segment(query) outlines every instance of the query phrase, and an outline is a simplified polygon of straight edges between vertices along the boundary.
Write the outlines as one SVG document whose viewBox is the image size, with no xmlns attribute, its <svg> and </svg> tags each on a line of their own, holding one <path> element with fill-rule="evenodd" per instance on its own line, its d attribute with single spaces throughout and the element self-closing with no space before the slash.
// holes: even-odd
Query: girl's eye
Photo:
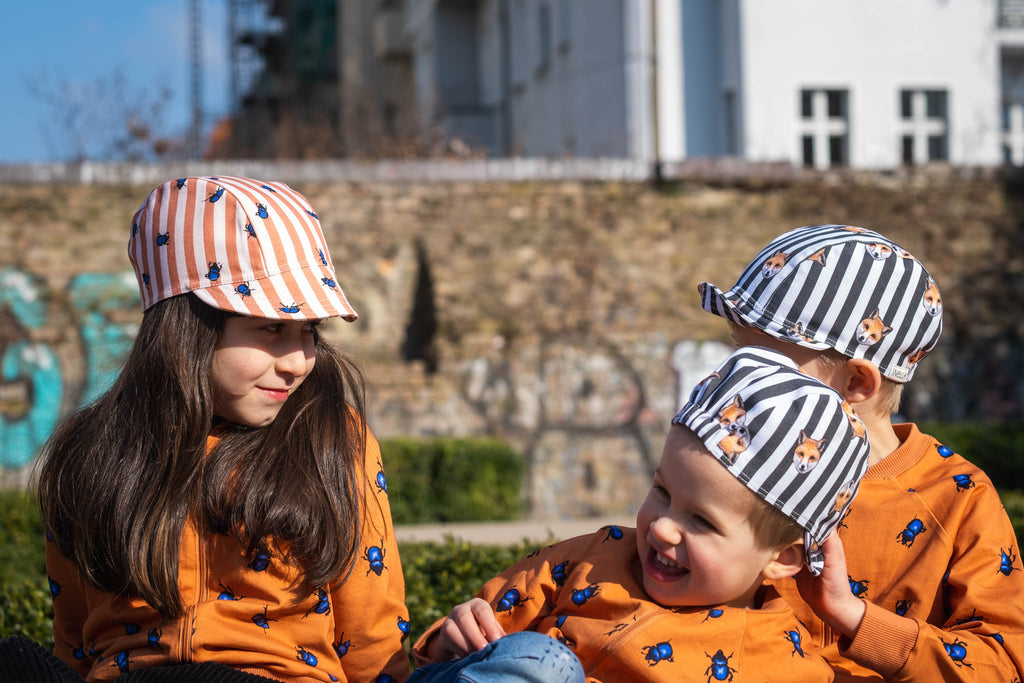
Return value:
<svg viewBox="0 0 1024 683">
<path fill-rule="evenodd" d="M 265 330 L 272 333 L 276 333 L 280 332 L 283 326 L 281 323 L 275 323 L 264 326 Z"/>
</svg>

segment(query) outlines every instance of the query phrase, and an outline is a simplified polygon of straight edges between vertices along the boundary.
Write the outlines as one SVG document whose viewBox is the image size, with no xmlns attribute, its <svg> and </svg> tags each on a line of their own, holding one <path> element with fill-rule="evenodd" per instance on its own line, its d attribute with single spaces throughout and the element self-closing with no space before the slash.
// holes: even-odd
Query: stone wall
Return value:
<svg viewBox="0 0 1024 683">
<path fill-rule="evenodd" d="M 938 352 L 925 362 L 907 392 L 903 412 L 916 419 L 1022 418 L 1021 340 L 1024 259 L 1017 194 L 1011 184 L 990 174 L 936 173 L 902 177 L 865 175 L 684 180 L 657 184 L 633 180 L 465 181 L 313 181 L 268 171 L 263 178 L 287 180 L 308 197 L 321 218 L 341 284 L 362 317 L 356 324 L 330 323 L 326 331 L 358 360 L 368 376 L 371 426 L 378 435 L 489 434 L 511 441 L 531 463 L 527 494 L 535 516 L 571 516 L 631 512 L 644 495 L 671 416 L 694 383 L 728 351 L 726 323 L 701 311 L 695 287 L 705 279 L 727 287 L 763 245 L 779 232 L 804 224 L 835 222 L 869 226 L 890 236 L 925 262 L 943 290 L 946 330 Z M 138 324 L 137 296 L 125 250 L 131 215 L 156 181 L 120 181 L 92 184 L 10 181 L 0 186 L 0 451 L 7 482 L 25 481 L 31 455 L 59 416 L 88 400 L 110 382 Z M 435 316 L 437 327 L 433 338 L 407 334 L 419 286 L 418 315 Z M 431 360 L 406 362 L 402 353 L 417 348 Z"/>
</svg>

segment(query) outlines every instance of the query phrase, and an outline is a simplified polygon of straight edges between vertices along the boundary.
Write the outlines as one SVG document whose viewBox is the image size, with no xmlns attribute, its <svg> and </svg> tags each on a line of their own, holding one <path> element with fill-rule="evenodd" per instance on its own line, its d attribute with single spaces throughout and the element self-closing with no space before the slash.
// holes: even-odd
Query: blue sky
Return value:
<svg viewBox="0 0 1024 683">
<path fill-rule="evenodd" d="M 66 160 L 74 155 L 79 144 L 93 156 L 104 143 L 118 105 L 109 103 L 122 97 L 126 107 L 138 108 L 143 118 L 160 123 L 158 131 L 166 135 L 182 135 L 188 128 L 191 116 L 188 16 L 189 0 L 55 0 L 43 3 L 7 2 L 0 20 L 0 164 Z M 202 104 L 207 125 L 227 112 L 229 106 L 227 0 L 200 0 L 202 53 Z M 71 126 L 65 117 L 70 110 L 84 113 Z M 78 106 L 56 106 L 39 93 L 49 93 L 55 102 L 74 103 Z M 119 73 L 126 87 L 115 92 L 113 84 Z"/>
</svg>

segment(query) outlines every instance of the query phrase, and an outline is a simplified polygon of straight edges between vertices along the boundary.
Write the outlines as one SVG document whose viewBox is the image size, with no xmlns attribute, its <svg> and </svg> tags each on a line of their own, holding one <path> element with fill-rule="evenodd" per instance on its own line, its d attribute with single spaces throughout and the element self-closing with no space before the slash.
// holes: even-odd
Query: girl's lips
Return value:
<svg viewBox="0 0 1024 683">
<path fill-rule="evenodd" d="M 289 395 L 288 390 L 275 389 L 263 387 L 259 389 L 272 400 L 283 401 L 287 399 Z"/>
</svg>

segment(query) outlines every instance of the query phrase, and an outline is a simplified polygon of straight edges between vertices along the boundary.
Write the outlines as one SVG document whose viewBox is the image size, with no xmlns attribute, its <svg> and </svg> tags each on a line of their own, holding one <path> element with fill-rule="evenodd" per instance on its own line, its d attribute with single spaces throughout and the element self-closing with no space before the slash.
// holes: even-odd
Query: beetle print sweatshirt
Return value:
<svg viewBox="0 0 1024 683">
<path fill-rule="evenodd" d="M 408 632 L 408 615 L 404 602 L 404 580 L 393 530 L 377 440 L 368 432 L 363 474 L 367 484 L 362 527 L 362 548 L 348 579 L 336 585 L 313 587 L 295 580 L 298 572 L 275 555 L 261 553 L 249 558 L 233 535 L 216 533 L 189 520 L 182 529 L 178 585 L 186 607 L 184 616 L 167 622 L 145 602 L 98 591 L 83 581 L 74 565 L 47 541 L 47 567 L 53 599 L 55 653 L 89 681 L 110 681 L 127 671 L 182 662 L 215 661 L 248 672 L 283 681 L 367 682 L 377 680 L 403 681 L 409 674 L 409 658 L 402 646 Z M 210 436 L 208 449 L 216 443 L 216 436 Z"/>
<path fill-rule="evenodd" d="M 993 484 L 980 469 L 911 424 L 894 425 L 902 446 L 869 468 L 860 485 L 859 492 L 839 530 L 845 551 L 851 591 L 866 601 L 866 613 L 852 641 L 830 630 L 802 601 L 793 581 L 780 582 L 777 588 L 809 628 L 815 645 L 836 669 L 836 681 L 962 681 L 1007 682 L 1024 680 L 1024 576 L 1014 531 Z"/>
<path fill-rule="evenodd" d="M 760 609 L 724 607 L 696 608 L 669 608 L 656 603 L 644 592 L 641 563 L 636 550 L 635 529 L 607 526 L 595 533 L 556 543 L 530 555 L 487 583 L 477 595 L 490 603 L 506 633 L 528 630 L 549 634 L 569 646 L 579 657 L 589 682 L 610 682 L 746 681 L 790 683 L 832 681 L 831 668 L 807 646 L 807 632 L 784 601 L 770 588 Z M 431 663 L 425 654 L 443 619 L 421 636 L 413 649 L 418 666 Z"/>
</svg>

